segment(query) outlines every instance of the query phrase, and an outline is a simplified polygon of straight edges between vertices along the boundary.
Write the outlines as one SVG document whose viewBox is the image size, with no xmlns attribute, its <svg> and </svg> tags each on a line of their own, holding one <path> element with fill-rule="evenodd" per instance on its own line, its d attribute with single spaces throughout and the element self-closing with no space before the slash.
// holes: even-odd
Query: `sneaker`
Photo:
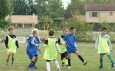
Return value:
<svg viewBox="0 0 115 71">
<path fill-rule="evenodd" d="M 34 66 L 31 68 L 37 69 L 39 69 L 35 66 Z"/>
<path fill-rule="evenodd" d="M 64 62 L 62 62 L 62 66 L 65 66 Z"/>
<path fill-rule="evenodd" d="M 87 61 L 85 61 L 84 60 L 83 65 L 86 65 L 87 63 Z"/>
<path fill-rule="evenodd" d="M 68 69 L 71 69 L 71 66 L 68 66 Z"/>
<path fill-rule="evenodd" d="M 28 68 L 29 71 L 31 68 Z"/>
<path fill-rule="evenodd" d="M 6 62 L 6 66 L 8 66 L 8 62 Z"/>
<path fill-rule="evenodd" d="M 99 66 L 99 69 L 102 69 L 103 67 L 104 66 Z"/>
<path fill-rule="evenodd" d="M 16 65 L 13 64 L 10 66 L 14 67 Z"/>
<path fill-rule="evenodd" d="M 115 63 L 111 65 L 113 66 L 110 68 L 114 68 L 115 67 Z"/>
<path fill-rule="evenodd" d="M 62 71 L 58 68 L 57 70 L 60 71 Z"/>
</svg>

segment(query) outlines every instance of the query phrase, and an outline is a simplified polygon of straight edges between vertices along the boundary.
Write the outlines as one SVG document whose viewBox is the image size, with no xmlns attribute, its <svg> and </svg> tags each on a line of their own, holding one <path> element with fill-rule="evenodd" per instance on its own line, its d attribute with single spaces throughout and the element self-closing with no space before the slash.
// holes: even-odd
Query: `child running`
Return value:
<svg viewBox="0 0 115 71">
<path fill-rule="evenodd" d="M 49 38 L 47 40 L 46 39 L 44 43 L 46 47 L 44 54 L 44 58 L 46 61 L 46 65 L 47 71 L 51 71 L 50 68 L 50 61 L 52 61 L 53 60 L 56 66 L 58 71 L 61 71 L 58 61 L 56 60 L 57 56 L 57 50 L 60 52 L 60 49 L 58 44 L 55 38 L 54 39 L 55 31 L 54 30 L 50 30 L 49 33 Z M 57 48 L 58 49 L 56 49 L 56 48 Z"/>
<path fill-rule="evenodd" d="M 14 66 L 14 54 L 16 53 L 16 49 L 19 48 L 18 41 L 16 39 L 16 35 L 13 34 L 14 28 L 12 26 L 8 27 L 8 29 L 9 33 L 7 37 L 6 35 L 5 45 L 7 49 L 8 56 L 6 62 L 6 66 L 8 66 L 9 60 L 11 55 L 12 57 L 12 66 Z"/>
<path fill-rule="evenodd" d="M 61 54 L 62 66 L 65 66 L 65 63 L 67 67 L 68 65 L 68 59 L 66 58 L 67 56 L 67 51 L 65 41 L 63 39 L 68 32 L 68 28 L 64 27 L 62 33 L 63 34 L 59 37 L 58 42 L 59 46 L 60 44 Z"/>
<path fill-rule="evenodd" d="M 83 63 L 83 65 L 86 65 L 87 64 L 87 60 L 86 62 L 80 54 L 79 54 L 76 43 L 76 39 L 75 34 L 76 30 L 75 27 L 70 27 L 70 33 L 66 35 L 64 39 L 66 43 L 67 47 L 67 51 L 68 57 L 67 55 L 68 61 L 68 68 L 71 69 L 71 60 L 70 62 L 71 57 L 71 53 L 75 53 L 78 57 Z"/>
<path fill-rule="evenodd" d="M 38 37 L 38 30 L 33 30 L 33 36 L 32 36 L 29 38 L 27 47 L 26 51 L 28 56 L 30 60 L 30 64 L 28 65 L 28 69 L 31 69 L 33 67 L 37 68 L 35 65 L 38 59 L 37 48 L 39 46 L 38 42 L 39 44 Z"/>
<path fill-rule="evenodd" d="M 98 35 L 98 36 L 95 43 L 95 48 L 98 52 L 100 55 L 100 68 L 99 66 L 100 69 L 103 68 L 103 57 L 106 53 L 107 55 L 107 56 L 111 62 L 112 64 L 111 68 L 113 68 L 115 65 L 115 63 L 111 55 L 110 56 L 110 51 L 113 52 L 112 49 L 111 40 L 110 42 L 110 37 L 107 33 L 107 30 L 104 26 L 102 29 L 102 33 Z"/>
<path fill-rule="evenodd" d="M 39 36 L 38 38 L 35 39 L 38 39 L 39 43 L 38 41 L 39 46 L 37 46 L 37 48 L 40 54 L 41 52 L 40 46 L 39 48 L 41 41 Z M 27 44 L 31 37 L 33 37 L 33 35 L 29 35 L 26 39 L 26 43 L 25 41 L 24 45 Z M 35 30 L 39 30 L 37 29 L 33 29 L 32 32 Z"/>
</svg>

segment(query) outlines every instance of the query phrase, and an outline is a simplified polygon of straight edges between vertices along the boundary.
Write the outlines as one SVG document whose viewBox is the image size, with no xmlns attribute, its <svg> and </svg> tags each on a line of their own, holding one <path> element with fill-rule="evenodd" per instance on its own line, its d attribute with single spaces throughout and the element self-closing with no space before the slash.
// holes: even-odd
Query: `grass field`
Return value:
<svg viewBox="0 0 115 71">
<path fill-rule="evenodd" d="M 60 64 L 61 68 L 62 71 L 115 71 L 115 68 L 111 69 L 111 64 L 108 58 L 107 57 L 106 55 L 104 58 L 104 68 L 100 70 L 98 69 L 99 65 L 99 56 L 95 50 L 94 48 L 94 44 L 84 43 L 78 43 L 78 46 L 80 54 L 88 61 L 88 64 L 85 66 L 83 66 L 83 65 L 76 55 L 72 54 L 72 61 L 71 59 L 72 64 L 72 68 L 73 69 L 69 70 L 65 67 L 62 67 L 61 64 L 60 56 L 58 54 L 58 58 L 57 58 Z M 29 62 L 28 56 L 26 54 L 26 45 L 20 44 L 20 48 L 17 50 L 17 54 L 15 56 L 15 67 L 8 66 L 7 68 L 5 65 L 5 63 L 7 55 L 6 52 L 5 47 L 1 42 L 0 45 L 0 71 L 29 71 L 27 70 L 27 66 Z M 36 69 L 28 70 L 31 71 L 46 71 L 45 62 L 45 60 L 43 60 L 43 53 L 45 48 L 45 47 L 42 46 L 44 44 L 41 44 L 42 53 L 42 54 L 39 54 L 39 59 L 37 63 L 37 65 L 38 69 L 34 70 Z M 53 61 L 51 63 L 51 71 L 57 71 L 55 65 Z M 115 54 L 113 53 L 111 53 L 114 59 L 115 59 Z M 115 45 L 113 45 L 113 49 L 115 52 Z"/>
</svg>

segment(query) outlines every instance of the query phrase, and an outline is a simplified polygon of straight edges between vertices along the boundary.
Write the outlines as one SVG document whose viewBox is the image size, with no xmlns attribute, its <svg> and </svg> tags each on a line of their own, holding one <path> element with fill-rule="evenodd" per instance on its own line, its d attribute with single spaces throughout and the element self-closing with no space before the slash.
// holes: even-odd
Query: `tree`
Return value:
<svg viewBox="0 0 115 71">
<path fill-rule="evenodd" d="M 37 11 L 37 15 L 38 13 L 39 18 L 43 16 L 48 16 L 52 18 L 53 19 L 54 18 L 61 17 L 64 13 L 64 6 L 63 8 L 61 0 L 36 0 L 37 5 L 36 3 L 35 7 Z"/>
<path fill-rule="evenodd" d="M 33 0 L 12 0 L 13 11 L 13 15 L 33 15 L 31 14 L 36 13 L 36 10 L 34 9 Z"/>
<path fill-rule="evenodd" d="M 40 22 L 38 23 L 42 23 L 44 28 L 44 35 L 46 35 L 45 37 L 46 39 L 48 35 L 48 31 L 47 34 L 45 30 L 49 30 L 49 25 L 53 23 L 53 21 L 50 17 L 46 16 L 42 16 L 40 19 Z"/>
<path fill-rule="evenodd" d="M 7 20 L 5 20 L 6 16 L 11 15 L 12 11 L 11 3 L 10 0 L 0 0 L 0 27 L 1 29 L 5 29 L 8 25 L 9 23 L 9 19 Z"/>
<path fill-rule="evenodd" d="M 48 3 L 49 3 L 48 0 L 35 0 L 36 2 L 36 4 L 34 6 L 35 10 L 36 8 L 37 14 L 39 17 L 39 18 L 43 16 L 46 16 Z"/>
</svg>

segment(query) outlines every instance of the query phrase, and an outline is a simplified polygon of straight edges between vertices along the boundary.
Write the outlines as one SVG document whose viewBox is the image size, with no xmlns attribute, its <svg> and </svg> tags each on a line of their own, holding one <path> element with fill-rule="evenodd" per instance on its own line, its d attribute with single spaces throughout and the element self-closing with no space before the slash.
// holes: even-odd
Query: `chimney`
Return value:
<svg viewBox="0 0 115 71">
<path fill-rule="evenodd" d="M 33 13 L 33 18 L 35 18 L 35 13 Z"/>
</svg>

